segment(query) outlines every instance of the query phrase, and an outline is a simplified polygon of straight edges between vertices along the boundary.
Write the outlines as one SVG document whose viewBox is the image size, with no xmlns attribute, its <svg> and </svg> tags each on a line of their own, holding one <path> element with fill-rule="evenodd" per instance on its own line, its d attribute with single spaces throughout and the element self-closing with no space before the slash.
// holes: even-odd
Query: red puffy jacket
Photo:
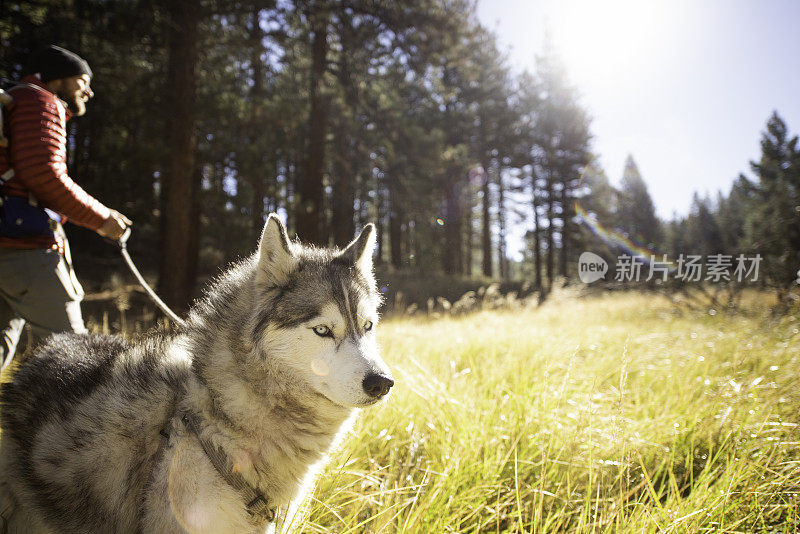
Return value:
<svg viewBox="0 0 800 534">
<path fill-rule="evenodd" d="M 66 124 L 71 115 L 65 104 L 55 95 L 35 76 L 27 76 L 21 81 L 36 87 L 22 85 L 13 87 L 8 92 L 14 100 L 6 109 L 5 132 L 10 141 L 9 148 L 0 148 L 0 175 L 13 167 L 14 175 L 2 188 L 2 194 L 28 198 L 33 195 L 40 206 L 51 209 L 77 224 L 96 230 L 110 217 L 110 210 L 85 191 L 70 178 L 67 171 L 67 137 Z M 0 237 L 0 246 L 21 249 L 44 248 L 56 248 L 56 241 L 50 236 L 37 236 L 28 238 L 12 238 Z"/>
</svg>

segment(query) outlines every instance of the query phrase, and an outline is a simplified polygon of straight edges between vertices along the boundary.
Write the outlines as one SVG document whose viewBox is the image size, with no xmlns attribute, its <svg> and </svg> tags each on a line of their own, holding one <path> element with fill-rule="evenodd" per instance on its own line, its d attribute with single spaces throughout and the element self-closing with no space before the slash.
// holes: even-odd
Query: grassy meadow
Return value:
<svg viewBox="0 0 800 534">
<path fill-rule="evenodd" d="M 381 533 L 514 532 L 791 532 L 800 531 L 800 389 L 800 337 L 797 316 L 770 316 L 767 297 L 751 296 L 739 312 L 679 311 L 661 297 L 631 293 L 551 300 L 539 308 L 480 312 L 461 317 L 388 319 L 379 327 L 379 338 L 397 381 L 388 401 L 361 414 L 354 432 L 329 462 L 311 501 L 301 532 Z"/>
</svg>

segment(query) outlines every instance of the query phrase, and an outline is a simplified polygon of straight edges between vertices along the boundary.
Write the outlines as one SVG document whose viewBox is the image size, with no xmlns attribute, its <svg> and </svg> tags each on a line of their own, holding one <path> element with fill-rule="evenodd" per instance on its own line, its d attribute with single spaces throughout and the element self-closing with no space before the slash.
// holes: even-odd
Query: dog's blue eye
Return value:
<svg viewBox="0 0 800 534">
<path fill-rule="evenodd" d="M 363 327 L 365 331 L 369 331 L 373 328 L 373 324 L 371 321 L 367 321 L 364 325 L 364 327 Z"/>
<path fill-rule="evenodd" d="M 312 328 L 314 333 L 321 337 L 333 337 L 333 333 L 329 327 L 324 325 L 319 325 Z"/>
</svg>

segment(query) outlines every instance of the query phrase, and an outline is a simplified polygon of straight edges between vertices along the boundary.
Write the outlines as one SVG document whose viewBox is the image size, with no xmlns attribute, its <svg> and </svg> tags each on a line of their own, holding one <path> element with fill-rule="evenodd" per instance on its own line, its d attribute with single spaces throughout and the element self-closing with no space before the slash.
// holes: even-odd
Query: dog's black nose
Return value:
<svg viewBox="0 0 800 534">
<path fill-rule="evenodd" d="M 394 384 L 393 380 L 385 376 L 373 373 L 366 376 L 363 381 L 362 384 L 364 390 L 370 397 L 379 398 L 386 395 Z"/>
</svg>

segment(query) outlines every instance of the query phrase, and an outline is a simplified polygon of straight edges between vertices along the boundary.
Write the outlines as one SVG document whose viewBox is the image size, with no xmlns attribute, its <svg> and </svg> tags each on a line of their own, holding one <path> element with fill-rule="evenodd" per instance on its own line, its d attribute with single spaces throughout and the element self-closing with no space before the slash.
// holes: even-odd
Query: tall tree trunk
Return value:
<svg viewBox="0 0 800 534">
<path fill-rule="evenodd" d="M 253 10 L 250 35 L 251 59 L 253 70 L 253 85 L 251 91 L 252 98 L 251 102 L 254 112 L 250 119 L 249 132 L 250 148 L 248 156 L 249 169 L 247 173 L 252 186 L 251 227 L 254 243 L 258 240 L 264 225 L 264 201 L 266 194 L 266 171 L 261 168 L 262 158 L 261 152 L 256 142 L 263 128 L 263 115 L 262 111 L 266 98 L 264 87 L 264 65 L 261 59 L 263 48 L 263 31 L 260 25 L 260 7 L 256 6 Z"/>
<path fill-rule="evenodd" d="M 472 276 L 472 272 L 474 248 L 474 229 L 473 222 L 475 209 L 475 205 L 470 201 L 465 209 L 466 217 L 462 217 L 462 223 L 464 224 L 465 228 L 463 255 L 464 257 L 460 272 L 467 276 Z M 470 200 L 472 196 L 470 195 Z"/>
<path fill-rule="evenodd" d="M 553 285 L 554 269 L 554 241 L 553 237 L 554 233 L 555 211 L 554 204 L 554 196 L 555 194 L 553 185 L 554 179 L 552 169 L 547 172 L 546 191 L 547 189 L 547 212 L 548 226 L 546 238 L 547 248 L 546 268 L 547 284 L 547 293 L 551 290 Z"/>
<path fill-rule="evenodd" d="M 562 213 L 561 242 L 561 246 L 559 258 L 559 274 L 566 279 L 568 275 L 568 263 L 569 231 L 570 207 L 568 203 L 568 199 L 567 178 L 562 182 L 561 199 Z"/>
<path fill-rule="evenodd" d="M 348 144 L 350 137 L 347 126 L 342 124 L 336 133 L 334 140 L 336 152 L 333 156 L 333 164 L 334 176 L 333 180 L 332 213 L 333 239 L 336 246 L 345 246 L 353 239 L 355 231 L 354 215 L 355 191 L 355 185 L 351 165 L 350 152 Z M 343 123 L 348 121 L 346 114 L 342 112 L 341 119 Z"/>
<path fill-rule="evenodd" d="M 190 302 L 196 274 L 199 216 L 198 195 L 199 183 L 195 160 L 195 114 L 196 66 L 198 59 L 199 10 L 195 2 L 187 0 L 175 0 L 169 4 L 169 16 L 172 23 L 169 45 L 167 109 L 170 115 L 168 130 L 169 161 L 163 185 L 162 234 L 162 254 L 159 289 L 165 301 L 171 306 L 184 311 Z"/>
<path fill-rule="evenodd" d="M 489 277 L 493 276 L 491 231 L 490 210 L 491 197 L 490 199 L 490 171 L 489 167 L 490 163 L 489 159 L 485 158 L 482 164 L 484 175 L 483 174 L 482 189 L 483 196 L 482 203 L 482 271 L 484 276 Z"/>
<path fill-rule="evenodd" d="M 255 237 L 254 242 L 257 242 L 265 223 L 265 199 L 266 195 L 265 178 L 257 173 L 252 176 L 253 196 L 251 210 L 251 231 Z"/>
<path fill-rule="evenodd" d="M 297 233 L 306 243 L 327 244 L 327 236 L 322 236 L 322 212 L 324 193 L 323 179 L 325 155 L 325 143 L 328 121 L 329 94 L 325 89 L 325 75 L 327 71 L 328 31 L 328 14 L 319 15 L 311 14 L 314 20 L 313 24 L 314 34 L 312 45 L 312 57 L 310 89 L 311 110 L 309 121 L 308 146 L 308 161 L 304 178 L 298 192 L 298 197 L 295 204 Z"/>
<path fill-rule="evenodd" d="M 445 245 L 442 249 L 442 264 L 445 272 L 449 274 L 462 274 L 464 256 L 463 251 L 462 218 L 462 204 L 461 185 L 456 173 L 450 169 L 451 176 L 446 188 L 444 229 L 445 239 Z"/>
<path fill-rule="evenodd" d="M 541 293 L 543 289 L 542 280 L 541 251 L 541 231 L 539 217 L 539 204 L 537 192 L 535 173 L 532 179 L 532 192 L 534 231 L 534 258 L 535 280 L 535 287 Z"/>
<path fill-rule="evenodd" d="M 383 263 L 385 243 L 384 236 L 384 229 L 385 225 L 384 220 L 385 202 L 383 185 L 380 178 L 376 176 L 375 180 L 376 186 L 375 192 L 376 202 L 376 254 L 375 261 L 376 265 L 380 265 Z"/>
<path fill-rule="evenodd" d="M 498 169 L 497 179 L 498 191 L 498 223 L 499 231 L 498 242 L 499 272 L 501 279 L 509 279 L 508 259 L 506 256 L 506 227 L 505 204 L 505 196 L 504 185 L 502 175 L 502 167 Z M 502 161 L 501 157 L 498 161 Z"/>
<path fill-rule="evenodd" d="M 292 209 L 297 203 L 297 192 L 300 179 L 298 178 L 297 161 L 290 156 L 287 156 L 286 167 L 285 202 L 287 222 L 286 223 L 287 232 L 291 236 L 296 234 L 296 222 L 295 218 L 296 210 Z M 303 152 L 293 151 L 295 158 Z"/>
<path fill-rule="evenodd" d="M 412 255 L 412 225 L 411 221 L 404 217 L 405 221 L 404 230 L 402 233 L 402 252 L 405 264 L 408 266 L 413 266 Z"/>
<path fill-rule="evenodd" d="M 355 209 L 356 187 L 354 171 L 355 166 L 353 140 L 359 136 L 353 134 L 353 116 L 358 105 L 358 96 L 351 76 L 349 54 L 354 48 L 351 22 L 343 17 L 341 21 L 342 26 L 341 37 L 343 53 L 339 55 L 338 72 L 337 78 L 339 87 L 344 94 L 344 102 L 339 111 L 338 127 L 334 137 L 335 154 L 333 156 L 333 193 L 331 209 L 334 243 L 343 246 L 353 238 L 355 231 Z"/>
<path fill-rule="evenodd" d="M 390 169 L 388 179 L 389 189 L 389 237 L 391 264 L 396 268 L 402 267 L 403 259 L 402 231 L 402 227 L 404 216 L 404 212 L 401 199 L 401 194 L 398 174 L 395 169 Z"/>
<path fill-rule="evenodd" d="M 408 221 L 407 228 L 407 249 L 409 261 L 409 265 L 413 268 L 419 265 L 419 253 L 420 255 L 418 236 L 418 224 L 416 219 L 412 218 Z"/>
</svg>

